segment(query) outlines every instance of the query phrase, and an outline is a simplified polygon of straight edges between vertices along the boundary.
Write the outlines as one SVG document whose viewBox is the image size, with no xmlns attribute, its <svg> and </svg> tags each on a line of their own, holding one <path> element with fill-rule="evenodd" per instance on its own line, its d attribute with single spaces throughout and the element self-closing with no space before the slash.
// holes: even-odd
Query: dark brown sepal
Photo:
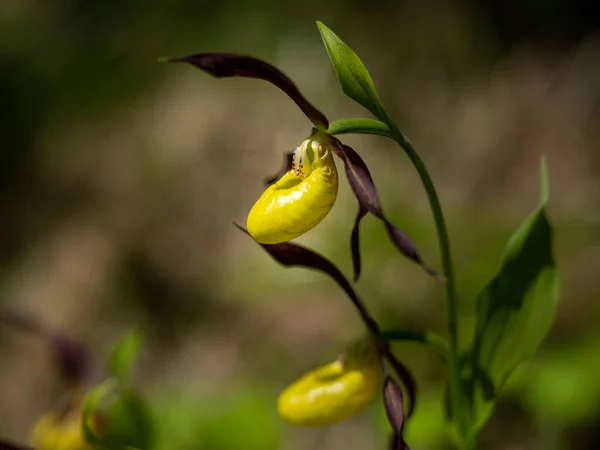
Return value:
<svg viewBox="0 0 600 450">
<path fill-rule="evenodd" d="M 229 53 L 200 53 L 183 57 L 160 59 L 172 62 L 183 62 L 188 63 L 208 73 L 217 78 L 234 77 L 240 77 L 260 79 L 270 82 L 288 95 L 298 106 L 315 126 L 325 131 L 329 125 L 327 118 L 309 102 L 305 98 L 289 77 L 272 65 L 259 59 L 244 55 Z"/>
</svg>

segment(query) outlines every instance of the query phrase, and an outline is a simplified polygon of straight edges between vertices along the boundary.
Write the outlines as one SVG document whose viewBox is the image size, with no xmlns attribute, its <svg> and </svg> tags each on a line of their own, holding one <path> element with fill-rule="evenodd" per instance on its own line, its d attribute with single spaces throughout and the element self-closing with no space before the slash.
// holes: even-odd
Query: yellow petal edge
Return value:
<svg viewBox="0 0 600 450">
<path fill-rule="evenodd" d="M 338 176 L 330 144 L 331 137 L 324 133 L 317 133 L 302 143 L 294 153 L 294 168 L 285 174 L 275 183 L 267 188 L 251 209 L 247 219 L 247 228 L 249 233 L 257 242 L 265 244 L 274 244 L 286 242 L 302 235 L 320 223 L 328 214 L 336 200 L 338 189 Z"/>
<path fill-rule="evenodd" d="M 365 346 L 364 342 L 351 347 L 346 355 L 338 360 L 308 373 L 284 390 L 280 395 L 278 401 L 278 413 L 286 421 L 294 425 L 315 427 L 331 425 L 349 418 L 363 411 L 381 389 L 382 377 L 381 368 L 376 350 L 373 345 Z"/>
</svg>

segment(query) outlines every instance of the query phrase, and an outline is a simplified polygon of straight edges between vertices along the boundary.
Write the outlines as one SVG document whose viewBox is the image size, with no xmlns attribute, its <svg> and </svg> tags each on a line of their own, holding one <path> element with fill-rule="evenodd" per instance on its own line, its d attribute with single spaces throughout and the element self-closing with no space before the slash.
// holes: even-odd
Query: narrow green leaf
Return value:
<svg viewBox="0 0 600 450">
<path fill-rule="evenodd" d="M 353 50 L 349 47 L 334 33 L 321 22 L 319 20 L 317 24 L 330 59 L 338 80 L 343 91 L 346 95 L 360 104 L 381 120 L 385 122 L 388 120 L 370 76 L 365 66 Z"/>
<path fill-rule="evenodd" d="M 349 119 L 343 119 L 331 123 L 327 131 L 330 135 L 351 134 L 365 134 L 378 135 L 394 139 L 394 137 L 389 128 L 386 124 L 378 120 L 363 118 L 353 118 Z"/>
<path fill-rule="evenodd" d="M 128 382 L 131 376 L 133 366 L 137 359 L 141 350 L 143 343 L 143 334 L 138 329 L 134 329 L 126 334 L 115 346 L 108 357 L 107 364 L 107 371 L 113 376 L 123 382 Z"/>
<path fill-rule="evenodd" d="M 555 317 L 558 295 L 558 277 L 552 254 L 552 228 L 546 216 L 545 207 L 548 192 L 544 164 L 541 166 L 542 205 L 525 220 L 510 239 L 505 250 L 500 271 L 478 296 L 476 329 L 468 374 L 472 390 L 472 401 L 474 408 L 474 427 L 480 427 L 491 414 L 497 393 L 515 368 L 534 354 L 549 330 Z"/>
</svg>

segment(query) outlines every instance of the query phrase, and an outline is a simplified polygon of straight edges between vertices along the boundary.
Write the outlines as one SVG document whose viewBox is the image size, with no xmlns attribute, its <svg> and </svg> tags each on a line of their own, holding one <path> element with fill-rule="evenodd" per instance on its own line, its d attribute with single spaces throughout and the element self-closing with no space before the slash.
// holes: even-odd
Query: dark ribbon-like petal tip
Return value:
<svg viewBox="0 0 600 450">
<path fill-rule="evenodd" d="M 428 266 L 423 263 L 420 263 L 421 267 L 430 275 L 435 278 L 438 282 L 442 283 L 446 283 L 448 278 Z"/>
<path fill-rule="evenodd" d="M 351 235 L 351 252 L 353 265 L 354 275 L 354 281 L 357 282 L 360 276 L 361 270 L 361 259 L 359 241 L 359 226 L 361 221 L 368 212 L 366 209 L 361 206 L 359 209 Z"/>
</svg>

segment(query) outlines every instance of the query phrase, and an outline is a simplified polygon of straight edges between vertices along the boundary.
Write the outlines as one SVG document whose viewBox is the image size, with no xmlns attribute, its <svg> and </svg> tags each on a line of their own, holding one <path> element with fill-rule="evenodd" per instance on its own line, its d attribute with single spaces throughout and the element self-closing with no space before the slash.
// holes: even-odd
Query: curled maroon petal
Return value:
<svg viewBox="0 0 600 450">
<path fill-rule="evenodd" d="M 359 224 L 363 217 L 362 211 L 365 210 L 372 214 L 383 222 L 392 241 L 401 253 L 424 268 L 430 274 L 439 279 L 444 279 L 442 277 L 423 263 L 416 247 L 408 235 L 400 230 L 387 220 L 383 213 L 371 174 L 366 164 L 358 154 L 351 147 L 342 144 L 334 138 L 334 151 L 344 162 L 346 172 L 351 188 L 357 199 L 361 209 L 355 223 L 352 234 L 351 245 L 356 280 L 359 276 L 360 270 L 360 255 L 358 251 L 358 232 Z"/>
<path fill-rule="evenodd" d="M 309 102 L 303 96 L 292 80 L 274 66 L 262 60 L 245 55 L 226 53 L 201 53 L 182 57 L 165 59 L 171 62 L 186 62 L 218 78 L 239 76 L 240 77 L 261 79 L 269 82 L 276 86 L 288 95 L 298 106 L 317 128 L 328 129 L 328 119 Z"/>
</svg>

